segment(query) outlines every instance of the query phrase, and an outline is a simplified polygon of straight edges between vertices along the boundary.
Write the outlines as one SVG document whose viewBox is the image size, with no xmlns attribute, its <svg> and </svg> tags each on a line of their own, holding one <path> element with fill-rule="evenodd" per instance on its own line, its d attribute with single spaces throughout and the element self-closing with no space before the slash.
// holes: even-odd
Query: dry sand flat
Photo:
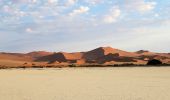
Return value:
<svg viewBox="0 0 170 100">
<path fill-rule="evenodd" d="M 16 69 L 0 70 L 0 100 L 170 100 L 170 67 L 164 67 L 158 68 L 152 67 L 148 68 L 143 68 L 74 68 L 52 69 L 39 70 L 37 69 L 28 69 L 24 70 L 20 69 Z"/>
</svg>

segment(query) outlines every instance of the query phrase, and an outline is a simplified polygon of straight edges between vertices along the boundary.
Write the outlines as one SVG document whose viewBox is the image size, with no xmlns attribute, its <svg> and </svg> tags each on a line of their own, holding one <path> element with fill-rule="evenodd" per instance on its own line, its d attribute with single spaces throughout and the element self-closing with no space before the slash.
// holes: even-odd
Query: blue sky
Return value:
<svg viewBox="0 0 170 100">
<path fill-rule="evenodd" d="M 112 46 L 112 47 L 130 51 L 134 51 L 144 49 L 157 52 L 170 52 L 170 11 L 170 0 L 0 0 L 0 51 L 15 52 L 26 52 L 43 50 L 50 51 L 65 51 L 69 52 L 78 51 L 85 51 L 93 49 L 97 47 L 104 46 Z"/>
</svg>

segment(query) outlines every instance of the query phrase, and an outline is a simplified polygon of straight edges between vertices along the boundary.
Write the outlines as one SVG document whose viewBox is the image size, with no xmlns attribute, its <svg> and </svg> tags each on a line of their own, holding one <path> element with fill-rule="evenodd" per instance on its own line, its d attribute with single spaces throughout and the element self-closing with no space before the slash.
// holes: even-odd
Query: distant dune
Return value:
<svg viewBox="0 0 170 100">
<path fill-rule="evenodd" d="M 129 52 L 117 49 L 110 47 L 100 47 L 93 50 L 85 52 L 73 52 L 75 53 L 59 52 L 55 53 L 53 52 L 39 51 L 27 53 L 26 54 L 22 53 L 4 53 L 6 52 L 0 53 L 0 64 L 1 68 L 3 66 L 46 66 L 63 65 L 78 64 L 76 65 L 91 64 L 134 64 L 145 64 L 149 61 L 148 60 L 156 59 L 162 61 L 163 63 L 170 64 L 170 53 L 158 53 L 152 52 L 145 50 L 141 50 L 134 52 Z"/>
</svg>

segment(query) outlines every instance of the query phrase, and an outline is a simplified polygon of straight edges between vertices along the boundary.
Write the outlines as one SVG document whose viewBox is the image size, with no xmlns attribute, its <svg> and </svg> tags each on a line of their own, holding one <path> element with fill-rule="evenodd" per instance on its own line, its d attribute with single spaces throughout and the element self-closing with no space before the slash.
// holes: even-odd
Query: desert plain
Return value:
<svg viewBox="0 0 170 100">
<path fill-rule="evenodd" d="M 43 69 L 39 68 L 17 69 L 4 69 L 0 70 L 0 100 L 169 100 L 170 96 L 170 67 L 115 67 L 117 68 L 110 67 L 105 68 L 54 68 L 56 69 L 51 68 Z"/>
</svg>

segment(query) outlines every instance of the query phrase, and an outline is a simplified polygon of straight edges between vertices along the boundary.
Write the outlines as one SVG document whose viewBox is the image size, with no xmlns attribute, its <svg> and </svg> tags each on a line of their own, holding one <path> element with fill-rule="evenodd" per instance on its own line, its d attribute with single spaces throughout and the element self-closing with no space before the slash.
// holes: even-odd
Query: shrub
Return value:
<svg viewBox="0 0 170 100">
<path fill-rule="evenodd" d="M 149 60 L 147 64 L 148 65 L 161 65 L 163 63 L 161 61 L 156 59 L 151 59 L 153 60 Z"/>
<path fill-rule="evenodd" d="M 68 66 L 70 67 L 76 67 L 76 64 L 72 64 L 70 65 Z"/>
</svg>

